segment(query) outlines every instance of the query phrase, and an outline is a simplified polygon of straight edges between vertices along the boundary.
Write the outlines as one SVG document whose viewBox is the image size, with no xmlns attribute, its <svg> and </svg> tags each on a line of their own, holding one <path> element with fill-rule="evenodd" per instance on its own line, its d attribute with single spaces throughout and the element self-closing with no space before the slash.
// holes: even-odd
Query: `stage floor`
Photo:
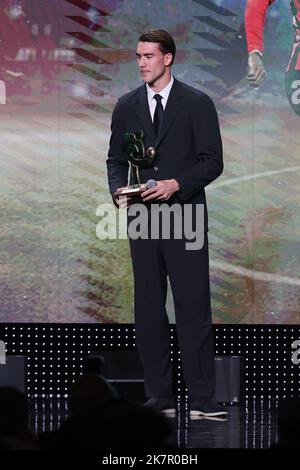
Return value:
<svg viewBox="0 0 300 470">
<path fill-rule="evenodd" d="M 266 449 L 276 442 L 277 438 L 276 414 L 277 404 L 276 399 L 256 399 L 246 400 L 239 404 L 228 406 L 228 418 L 224 420 L 209 418 L 204 418 L 196 420 L 190 420 L 187 409 L 187 403 L 185 397 L 178 402 L 178 414 L 176 418 L 170 419 L 174 430 L 174 444 L 181 448 L 196 448 L 257 449 Z M 69 414 L 67 398 L 51 398 L 47 397 L 37 398 L 31 397 L 30 402 L 30 427 L 32 432 L 38 433 L 57 429 Z"/>
</svg>

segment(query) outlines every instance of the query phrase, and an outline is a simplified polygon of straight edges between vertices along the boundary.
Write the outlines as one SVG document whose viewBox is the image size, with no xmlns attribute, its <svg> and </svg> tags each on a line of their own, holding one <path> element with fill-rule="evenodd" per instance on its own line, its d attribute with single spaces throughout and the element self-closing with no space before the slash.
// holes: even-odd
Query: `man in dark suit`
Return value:
<svg viewBox="0 0 300 470">
<path fill-rule="evenodd" d="M 176 412 L 173 394 L 169 331 L 166 309 L 167 276 L 170 280 L 174 301 L 177 330 L 183 370 L 189 394 L 191 417 L 226 415 L 226 410 L 213 401 L 215 377 L 209 282 L 207 227 L 207 213 L 204 187 L 221 175 L 223 169 L 222 146 L 217 115 L 214 105 L 207 95 L 174 79 L 171 72 L 176 50 L 173 38 L 164 30 L 150 30 L 141 35 L 138 42 L 136 54 L 141 76 L 145 84 L 120 98 L 113 112 L 110 144 L 107 163 L 109 184 L 111 195 L 127 185 L 128 163 L 124 150 L 124 133 L 143 130 L 145 147 L 155 147 L 156 153 L 153 163 L 149 167 L 140 169 L 140 178 L 143 183 L 150 179 L 156 180 L 156 185 L 142 193 L 142 201 L 149 210 L 152 205 L 168 204 L 171 209 L 174 204 L 184 209 L 188 205 L 192 212 L 192 224 L 196 231 L 202 230 L 204 243 L 201 249 L 187 249 L 185 234 L 179 239 L 174 236 L 167 239 L 163 236 L 133 239 L 129 237 L 134 275 L 136 344 L 144 367 L 146 395 L 148 399 L 146 405 L 170 415 Z M 204 209 L 204 227 L 197 227 L 196 209 L 200 204 Z M 113 195 L 115 203 L 122 206 L 122 199 Z M 131 206 L 133 199 L 128 198 L 124 207 Z M 176 231 L 173 225 L 170 232 Z"/>
</svg>

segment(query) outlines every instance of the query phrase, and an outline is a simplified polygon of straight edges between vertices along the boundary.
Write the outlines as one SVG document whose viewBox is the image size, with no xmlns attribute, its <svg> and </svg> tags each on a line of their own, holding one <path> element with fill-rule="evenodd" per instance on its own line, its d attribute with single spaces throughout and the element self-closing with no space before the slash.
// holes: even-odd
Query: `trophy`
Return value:
<svg viewBox="0 0 300 470">
<path fill-rule="evenodd" d="M 156 152 L 154 147 L 149 147 L 145 151 L 144 141 L 143 143 L 144 134 L 142 130 L 131 133 L 125 133 L 124 136 L 126 147 L 125 153 L 130 166 L 130 173 L 128 185 L 121 190 L 117 190 L 114 194 L 114 196 L 126 196 L 130 197 L 135 196 L 140 196 L 142 192 L 156 185 L 156 180 L 149 180 L 145 183 L 141 183 L 139 171 L 140 168 L 146 168 L 151 165 L 155 156 Z"/>
</svg>

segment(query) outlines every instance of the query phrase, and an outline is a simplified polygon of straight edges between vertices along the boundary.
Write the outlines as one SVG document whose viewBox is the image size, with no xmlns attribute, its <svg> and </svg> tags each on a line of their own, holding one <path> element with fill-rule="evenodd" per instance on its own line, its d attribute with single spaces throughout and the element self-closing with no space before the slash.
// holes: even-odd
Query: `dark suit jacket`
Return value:
<svg viewBox="0 0 300 470">
<path fill-rule="evenodd" d="M 152 146 L 156 147 L 156 156 L 150 168 L 141 169 L 140 174 L 142 182 L 152 179 L 158 180 L 175 179 L 180 183 L 180 190 L 168 201 L 169 205 L 175 202 L 205 205 L 205 224 L 207 228 L 207 214 L 205 192 L 204 187 L 217 178 L 223 171 L 222 145 L 217 114 L 213 103 L 207 95 L 175 79 L 169 95 L 160 134 L 156 140 L 148 104 L 146 86 L 143 85 L 120 98 L 113 112 L 112 119 L 110 144 L 107 163 L 109 187 L 112 195 L 118 187 L 126 186 L 128 174 L 128 164 L 124 151 L 124 132 L 144 131 L 145 148 Z"/>
</svg>

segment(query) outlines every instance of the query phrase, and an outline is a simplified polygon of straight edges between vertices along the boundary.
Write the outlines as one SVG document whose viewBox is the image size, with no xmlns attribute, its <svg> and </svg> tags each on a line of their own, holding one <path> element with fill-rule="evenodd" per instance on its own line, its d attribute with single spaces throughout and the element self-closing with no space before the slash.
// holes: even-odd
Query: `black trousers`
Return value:
<svg viewBox="0 0 300 470">
<path fill-rule="evenodd" d="M 130 240 L 130 244 L 134 277 L 134 299 L 136 342 L 137 347 L 144 369 L 145 386 L 146 396 L 157 397 L 173 395 L 169 326 L 165 305 L 167 292 L 167 276 L 169 276 L 174 302 L 177 331 L 181 356 L 181 363 L 190 399 L 195 400 L 202 396 L 214 396 L 215 383 L 213 337 L 210 300 L 208 247 L 207 233 L 205 233 L 203 249 L 189 251 L 185 249 L 185 240 L 181 239 L 162 240 L 144 239 Z"/>
</svg>

